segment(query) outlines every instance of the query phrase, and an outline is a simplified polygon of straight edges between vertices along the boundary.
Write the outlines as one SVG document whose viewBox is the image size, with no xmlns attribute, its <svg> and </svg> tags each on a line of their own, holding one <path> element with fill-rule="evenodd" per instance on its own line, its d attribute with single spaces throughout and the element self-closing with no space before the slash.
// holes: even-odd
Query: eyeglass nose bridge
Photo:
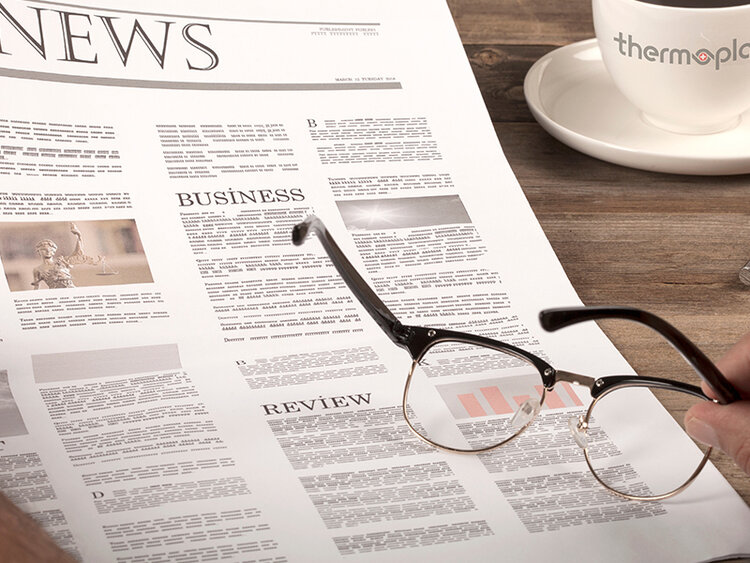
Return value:
<svg viewBox="0 0 750 563">
<path fill-rule="evenodd" d="M 591 390 L 598 386 L 598 380 L 592 377 L 572 372 L 561 370 L 555 370 L 555 382 L 563 381 L 586 387 Z"/>
</svg>

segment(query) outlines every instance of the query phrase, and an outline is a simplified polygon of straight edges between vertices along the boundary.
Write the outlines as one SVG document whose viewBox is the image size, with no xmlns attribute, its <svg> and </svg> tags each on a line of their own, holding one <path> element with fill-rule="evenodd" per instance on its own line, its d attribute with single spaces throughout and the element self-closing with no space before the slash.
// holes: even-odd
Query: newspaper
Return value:
<svg viewBox="0 0 750 563">
<path fill-rule="evenodd" d="M 632 372 L 598 328 L 588 324 L 547 335 L 536 321 L 540 308 L 580 304 L 502 154 L 446 5 L 433 0 L 196 3 L 0 1 L 0 260 L 0 481 L 3 493 L 44 527 L 64 550 L 86 561 L 284 561 L 556 560 L 560 561 L 699 560 L 750 552 L 750 510 L 711 465 L 680 496 L 661 502 L 626 501 L 607 492 L 591 476 L 564 422 L 587 406 L 588 394 L 572 391 L 556 410 L 543 410 L 525 441 L 482 457 L 446 453 L 425 445 L 409 431 L 401 414 L 401 394 L 411 360 L 382 334 L 348 290 L 317 241 L 293 247 L 290 229 L 312 212 L 320 216 L 375 291 L 404 322 L 467 331 L 504 340 L 547 359 L 552 365 L 590 375 Z M 671 420 L 653 400 L 629 408 Z M 682 441 L 679 431 L 654 429 L 654 440 Z"/>
</svg>

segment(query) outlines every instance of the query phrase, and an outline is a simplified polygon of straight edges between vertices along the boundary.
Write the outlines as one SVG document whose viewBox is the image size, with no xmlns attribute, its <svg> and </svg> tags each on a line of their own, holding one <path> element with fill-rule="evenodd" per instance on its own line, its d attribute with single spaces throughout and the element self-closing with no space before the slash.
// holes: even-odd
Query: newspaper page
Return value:
<svg viewBox="0 0 750 563">
<path fill-rule="evenodd" d="M 401 411 L 402 392 L 412 359 L 385 336 L 349 291 L 314 236 L 299 248 L 291 244 L 291 228 L 310 213 L 320 216 L 372 288 L 403 322 L 470 332 L 501 340 L 534 353 L 557 367 L 593 376 L 633 372 L 593 323 L 546 334 L 536 321 L 540 308 L 580 304 L 502 155 L 447 7 L 440 1 L 105 2 L 0 1 L 0 258 L 0 481 L 3 493 L 43 526 L 63 549 L 85 561 L 346 561 L 525 560 L 551 558 L 559 561 L 700 560 L 750 552 L 750 511 L 712 465 L 680 496 L 660 502 L 627 501 L 608 492 L 593 479 L 566 424 L 589 404 L 588 393 L 561 384 L 522 439 L 484 456 L 439 452 L 410 433 Z M 470 383 L 446 388 L 443 410 L 472 434 L 522 392 Z M 653 443 L 687 442 L 658 402 L 648 395 L 628 403 L 626 412 L 653 417 Z M 633 416 L 626 415 L 608 426 L 602 438 L 615 451 Z M 631 467 L 621 477 L 650 483 L 651 476 Z M 690 444 L 675 464 L 696 457 Z"/>
</svg>

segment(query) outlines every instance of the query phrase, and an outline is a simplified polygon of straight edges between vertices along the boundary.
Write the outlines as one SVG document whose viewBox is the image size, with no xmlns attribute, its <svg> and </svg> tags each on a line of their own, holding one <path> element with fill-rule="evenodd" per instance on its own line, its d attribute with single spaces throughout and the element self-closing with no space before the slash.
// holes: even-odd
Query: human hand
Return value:
<svg viewBox="0 0 750 563">
<path fill-rule="evenodd" d="M 729 455 L 750 476 L 750 332 L 734 345 L 716 365 L 725 376 L 738 390 L 743 399 L 727 405 L 721 405 L 707 401 L 703 401 L 689 409 L 685 416 L 685 428 L 694 439 L 718 449 Z M 710 389 L 704 384 L 704 392 L 711 396 Z"/>
</svg>

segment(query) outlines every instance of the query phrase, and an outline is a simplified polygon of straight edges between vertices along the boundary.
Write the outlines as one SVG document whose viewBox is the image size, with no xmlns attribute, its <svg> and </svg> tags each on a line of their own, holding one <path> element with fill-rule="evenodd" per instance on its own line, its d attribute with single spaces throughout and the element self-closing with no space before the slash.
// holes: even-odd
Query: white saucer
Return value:
<svg viewBox="0 0 750 563">
<path fill-rule="evenodd" d="M 643 120 L 639 111 L 616 89 L 603 64 L 596 39 L 590 39 L 556 49 L 539 59 L 527 73 L 524 84 L 525 97 L 533 115 L 543 128 L 560 141 L 588 155 L 617 164 L 646 170 L 682 174 L 713 175 L 750 173 L 750 112 L 743 114 L 740 124 L 731 130 L 709 135 L 686 135 L 673 133 L 654 127 Z"/>
</svg>

